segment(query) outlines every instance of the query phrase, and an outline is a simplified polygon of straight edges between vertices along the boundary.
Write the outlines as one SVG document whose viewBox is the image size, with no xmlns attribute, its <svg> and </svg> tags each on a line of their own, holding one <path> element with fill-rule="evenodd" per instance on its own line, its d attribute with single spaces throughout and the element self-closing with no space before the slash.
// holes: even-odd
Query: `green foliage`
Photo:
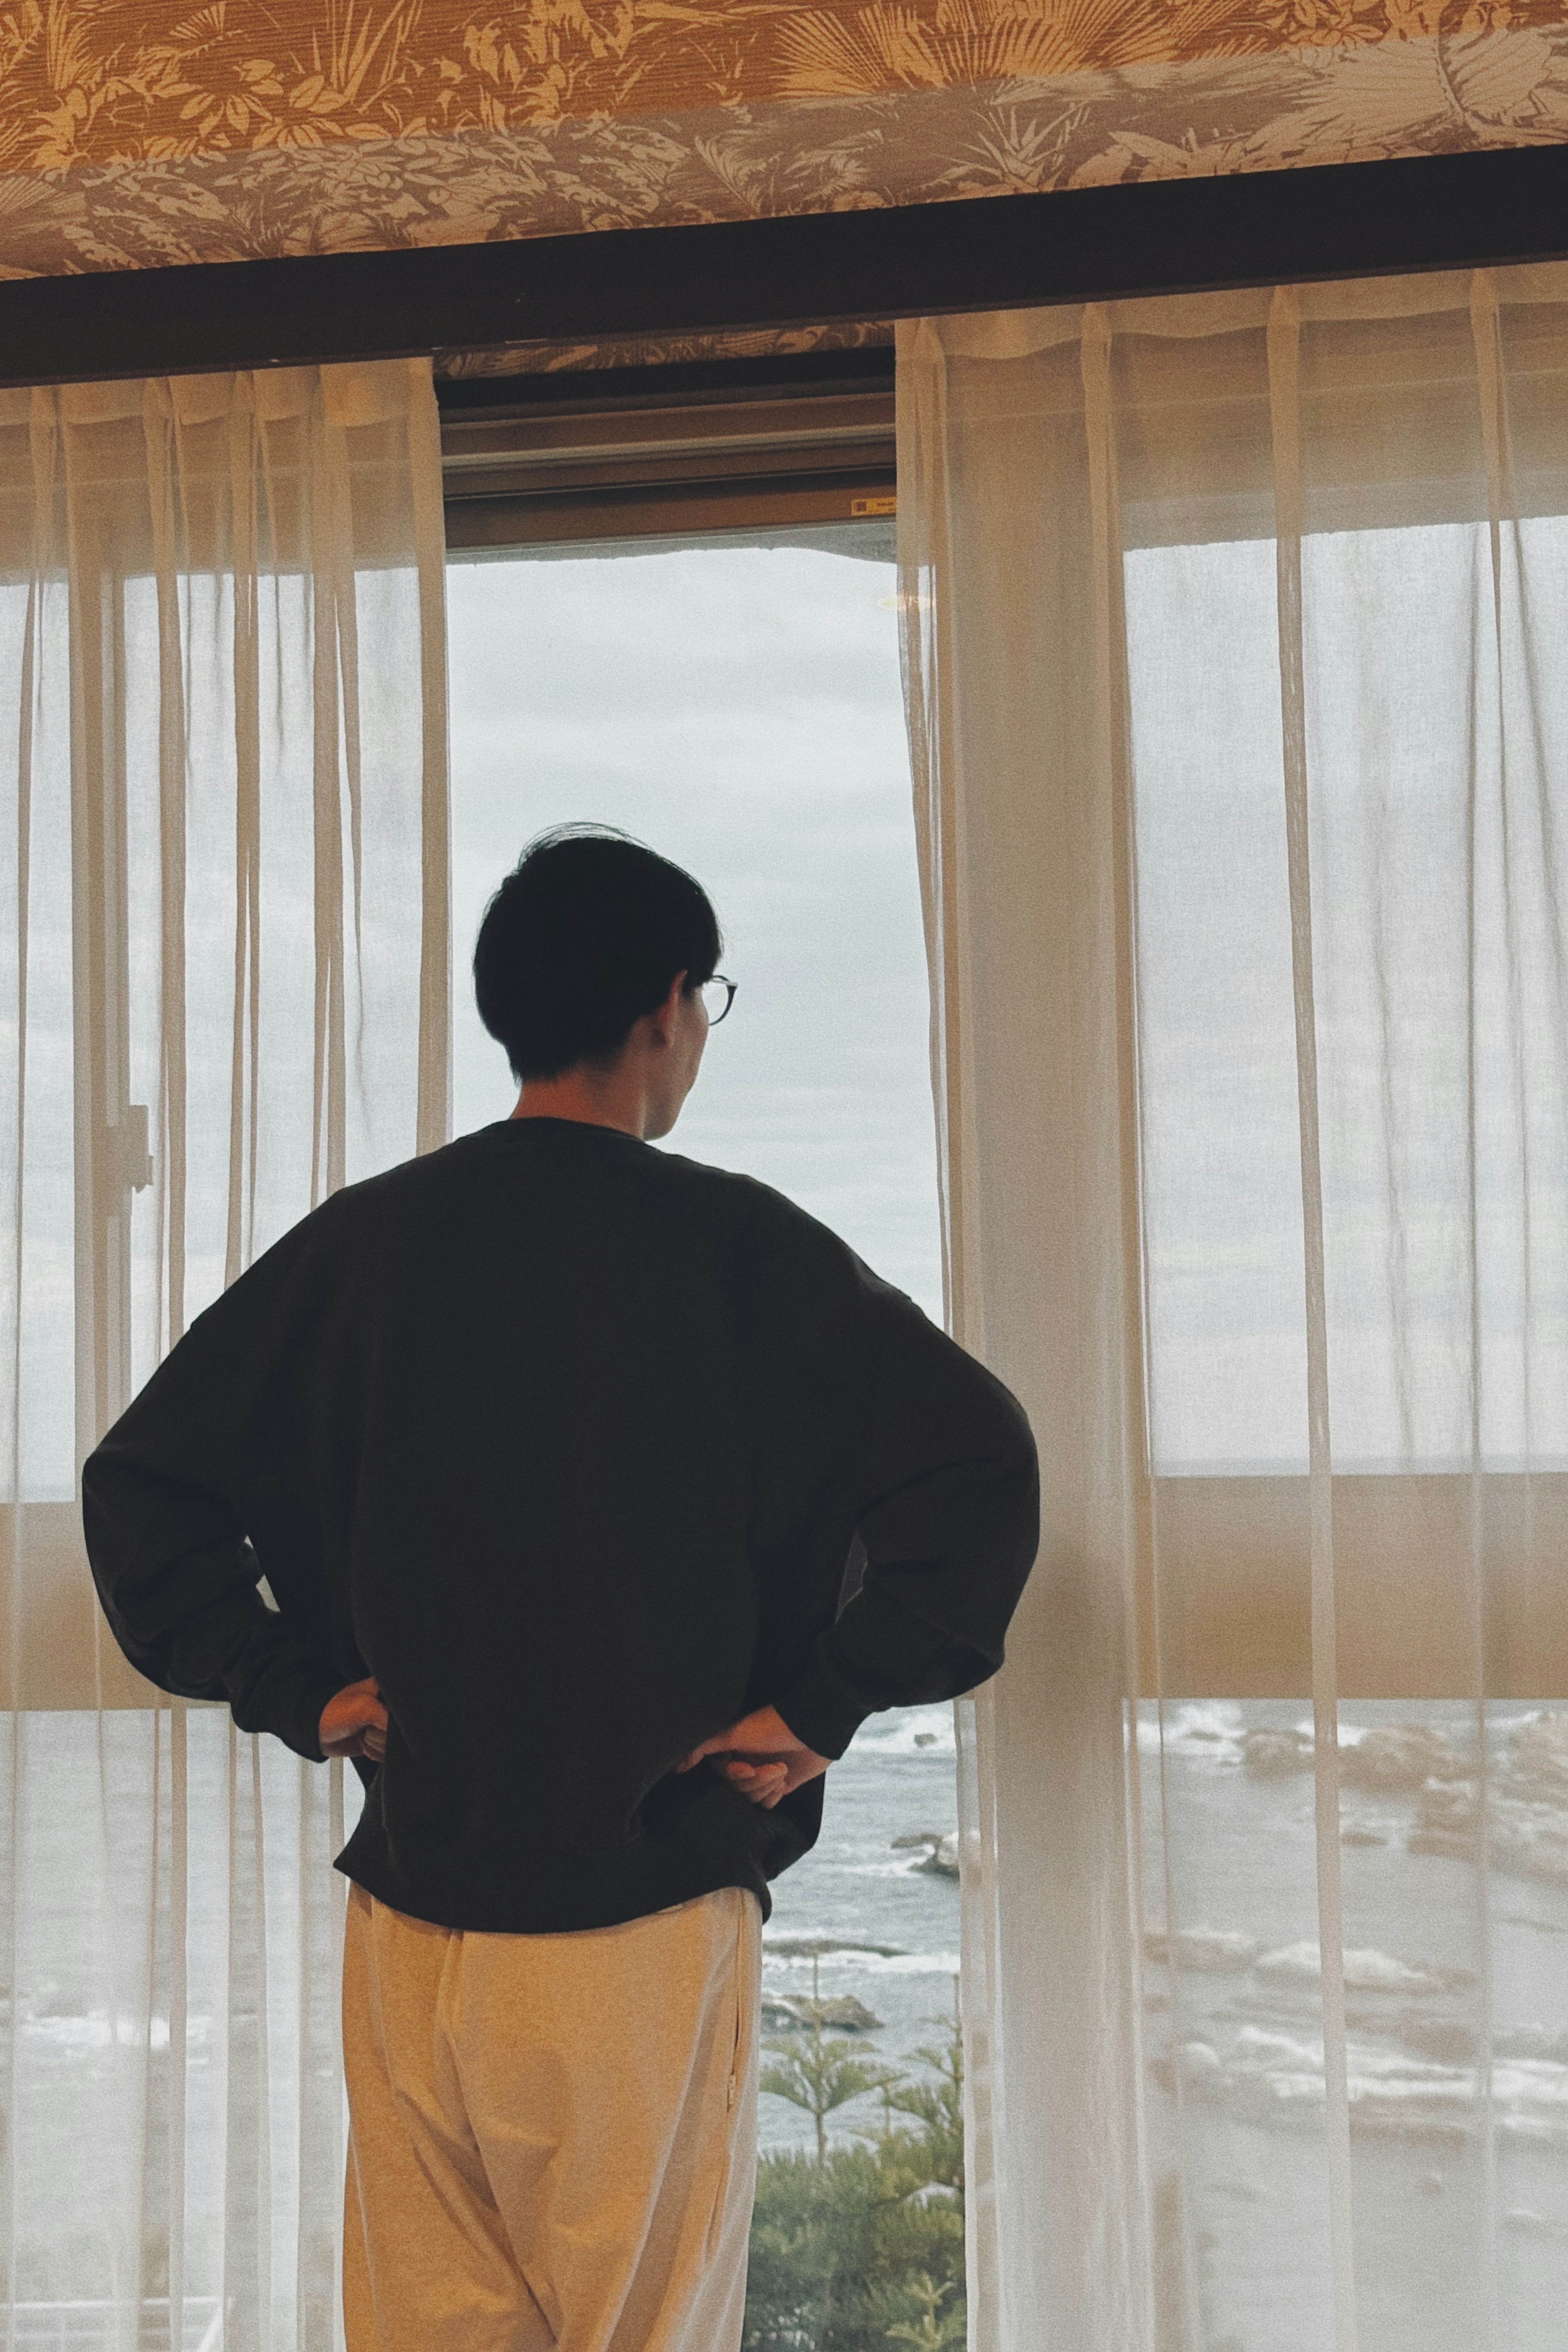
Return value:
<svg viewBox="0 0 1568 2352">
<path fill-rule="evenodd" d="M 935 2082 L 904 2078 L 887 2090 L 886 2098 L 889 2107 L 918 2120 L 922 2126 L 922 2146 L 931 2168 L 930 2180 L 952 2189 L 962 2200 L 963 2184 L 963 2065 L 960 2030 L 955 2017 L 948 2041 L 939 2049 L 922 2046 L 914 2053 L 936 2074 Z"/>
<path fill-rule="evenodd" d="M 941 2306 L 952 2292 L 952 2281 L 939 2284 L 923 2273 L 913 2284 L 921 2305 L 921 2316 L 918 2323 L 900 2322 L 888 2329 L 889 2340 L 915 2346 L 917 2352 L 947 2352 L 947 2347 L 963 2345 L 965 2333 L 964 2317 L 961 2311 L 942 2312 Z"/>
<path fill-rule="evenodd" d="M 769 2040 L 763 2044 L 774 2062 L 761 2069 L 761 2090 L 784 2097 L 812 2115 L 816 2126 L 818 2164 L 826 2161 L 826 2116 L 848 2101 L 894 2081 L 886 2069 L 861 2057 L 847 2040 L 824 2041 L 818 2018 L 810 2041 L 803 2048 L 784 2040 Z"/>
<path fill-rule="evenodd" d="M 752 2236 L 744 2352 L 961 2352 L 966 2336 L 963 2284 L 964 2244 L 961 2045 L 955 2016 L 942 2046 L 917 2053 L 930 2074 L 907 2075 L 850 2055 L 850 2045 L 824 2041 L 818 2026 L 804 2047 L 771 2042 L 776 2063 L 763 2070 L 763 2086 L 812 2113 L 817 2132 L 817 2154 L 791 2150 L 761 2158 Z M 872 2087 L 882 2091 L 879 2125 L 858 2130 L 854 2143 L 827 2144 L 826 2116 Z"/>
<path fill-rule="evenodd" d="M 865 2060 L 848 2040 L 824 2040 L 818 1961 L 814 1956 L 810 2038 L 804 2047 L 795 2040 L 769 2039 L 763 2045 L 775 2062 L 761 2069 L 760 2090 L 785 2098 L 813 2116 L 816 2129 L 817 2164 L 826 2161 L 826 2117 L 843 2105 L 872 2089 L 890 2086 L 898 2078 L 879 2062 Z"/>
</svg>

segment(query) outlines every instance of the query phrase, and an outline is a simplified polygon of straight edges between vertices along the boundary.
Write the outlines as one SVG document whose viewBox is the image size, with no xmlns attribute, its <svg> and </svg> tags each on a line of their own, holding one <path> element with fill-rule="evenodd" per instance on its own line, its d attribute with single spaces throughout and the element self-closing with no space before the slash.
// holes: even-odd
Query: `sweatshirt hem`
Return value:
<svg viewBox="0 0 1568 2352">
<path fill-rule="evenodd" d="M 759 1899 L 764 1922 L 771 1914 L 771 1889 L 761 1860 L 753 1853 L 649 1854 L 635 1846 L 615 1857 L 524 1857 L 502 1873 L 489 1861 L 483 1875 L 509 1882 L 484 1894 L 476 1894 L 471 1874 L 460 1884 L 449 1873 L 397 1867 L 379 1842 L 362 1843 L 357 1832 L 335 1861 L 334 1867 L 377 1900 L 408 1916 L 456 1932 L 521 1934 L 570 1933 L 623 1925 L 731 1885 L 751 1890 Z"/>
</svg>

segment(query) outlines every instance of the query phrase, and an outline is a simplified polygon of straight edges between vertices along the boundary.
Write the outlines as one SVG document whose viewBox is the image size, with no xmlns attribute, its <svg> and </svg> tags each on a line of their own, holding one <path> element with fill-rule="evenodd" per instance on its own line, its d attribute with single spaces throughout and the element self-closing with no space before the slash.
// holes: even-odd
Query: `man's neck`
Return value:
<svg viewBox="0 0 1568 2352">
<path fill-rule="evenodd" d="M 553 1078 L 524 1081 L 512 1118 L 551 1118 L 616 1129 L 645 1140 L 648 1108 L 646 1091 L 635 1073 L 616 1071 L 591 1077 L 575 1069 Z"/>
</svg>

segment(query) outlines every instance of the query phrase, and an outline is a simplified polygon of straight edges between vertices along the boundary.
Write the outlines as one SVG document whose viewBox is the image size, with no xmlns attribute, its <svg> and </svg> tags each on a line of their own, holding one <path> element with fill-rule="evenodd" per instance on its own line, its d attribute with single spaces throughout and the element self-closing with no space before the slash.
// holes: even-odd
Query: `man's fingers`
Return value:
<svg viewBox="0 0 1568 2352">
<path fill-rule="evenodd" d="M 377 1763 L 385 1759 L 385 1726 L 371 1724 L 359 1728 L 342 1730 L 323 1743 L 323 1754 L 349 1759 L 363 1756 Z"/>
<path fill-rule="evenodd" d="M 707 1738 L 691 1751 L 679 1769 L 688 1770 L 706 1758 L 721 1756 L 731 1752 L 765 1761 L 775 1761 L 786 1757 L 799 1746 L 791 1729 L 771 1706 L 757 1709 Z"/>
<path fill-rule="evenodd" d="M 740 1726 L 731 1726 L 727 1729 L 714 1735 L 692 1750 L 676 1769 L 680 1772 L 689 1771 L 707 1758 L 721 1754 L 734 1746 Z"/>
<path fill-rule="evenodd" d="M 731 1786 L 755 1802 L 772 1806 L 784 1796 L 826 1770 L 828 1760 L 802 1744 L 787 1723 L 772 1706 L 761 1708 L 700 1744 L 677 1769 L 685 1772 L 708 1759 L 726 1776 Z"/>
<path fill-rule="evenodd" d="M 789 1769 L 782 1764 L 747 1772 L 743 1779 L 731 1775 L 731 1784 L 752 1803 L 767 1810 L 774 1808 L 795 1784 Z"/>
<path fill-rule="evenodd" d="M 348 1758 L 363 1754 L 379 1762 L 384 1757 L 388 1714 L 374 1677 L 367 1677 L 338 1692 L 324 1707 L 318 1730 L 324 1755 Z"/>
<path fill-rule="evenodd" d="M 752 1802 L 770 1807 L 786 1793 L 789 1780 L 788 1767 L 782 1763 L 753 1765 L 733 1759 L 720 1767 L 731 1786 Z"/>
</svg>

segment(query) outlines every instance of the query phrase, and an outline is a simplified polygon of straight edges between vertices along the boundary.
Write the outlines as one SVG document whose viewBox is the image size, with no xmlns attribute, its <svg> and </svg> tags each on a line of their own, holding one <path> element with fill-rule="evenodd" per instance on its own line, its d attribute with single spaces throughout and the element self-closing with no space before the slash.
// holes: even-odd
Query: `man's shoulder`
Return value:
<svg viewBox="0 0 1568 2352">
<path fill-rule="evenodd" d="M 550 1129 L 548 1162 L 554 1173 L 582 1173 L 575 1148 L 584 1146 L 649 1192 L 706 1206 L 714 1215 L 767 1231 L 827 1234 L 828 1230 L 786 1195 L 754 1177 L 647 1143 L 626 1132 L 553 1119 L 535 1126 Z M 519 1140 L 513 1121 L 508 1120 L 466 1133 L 442 1146 L 341 1189 L 324 1206 L 341 1224 L 374 1219 L 383 1210 L 482 1184 L 498 1163 L 507 1163 Z M 563 1161 L 558 1149 L 564 1140 L 573 1147 L 573 1158 Z M 563 1139 L 562 1129 L 577 1130 Z"/>
<path fill-rule="evenodd" d="M 777 1269 L 808 1286 L 887 1288 L 838 1234 L 787 1194 L 754 1176 L 615 1133 L 615 1142 L 598 1132 L 594 1139 L 611 1152 L 620 1185 L 629 1181 L 658 1215 L 699 1223 L 725 1246 L 726 1254 Z M 515 1139 L 500 1122 L 340 1189 L 283 1238 L 301 1257 L 343 1261 L 375 1236 L 395 1234 L 409 1218 L 452 1214 L 467 1195 L 483 1195 L 489 1172 Z"/>
<path fill-rule="evenodd" d="M 648 1154 L 659 1172 L 654 1181 L 663 1183 L 675 1196 L 685 1198 L 763 1255 L 775 1254 L 847 1266 L 855 1262 L 847 1244 L 834 1231 L 785 1193 L 753 1176 L 662 1150 Z"/>
</svg>

